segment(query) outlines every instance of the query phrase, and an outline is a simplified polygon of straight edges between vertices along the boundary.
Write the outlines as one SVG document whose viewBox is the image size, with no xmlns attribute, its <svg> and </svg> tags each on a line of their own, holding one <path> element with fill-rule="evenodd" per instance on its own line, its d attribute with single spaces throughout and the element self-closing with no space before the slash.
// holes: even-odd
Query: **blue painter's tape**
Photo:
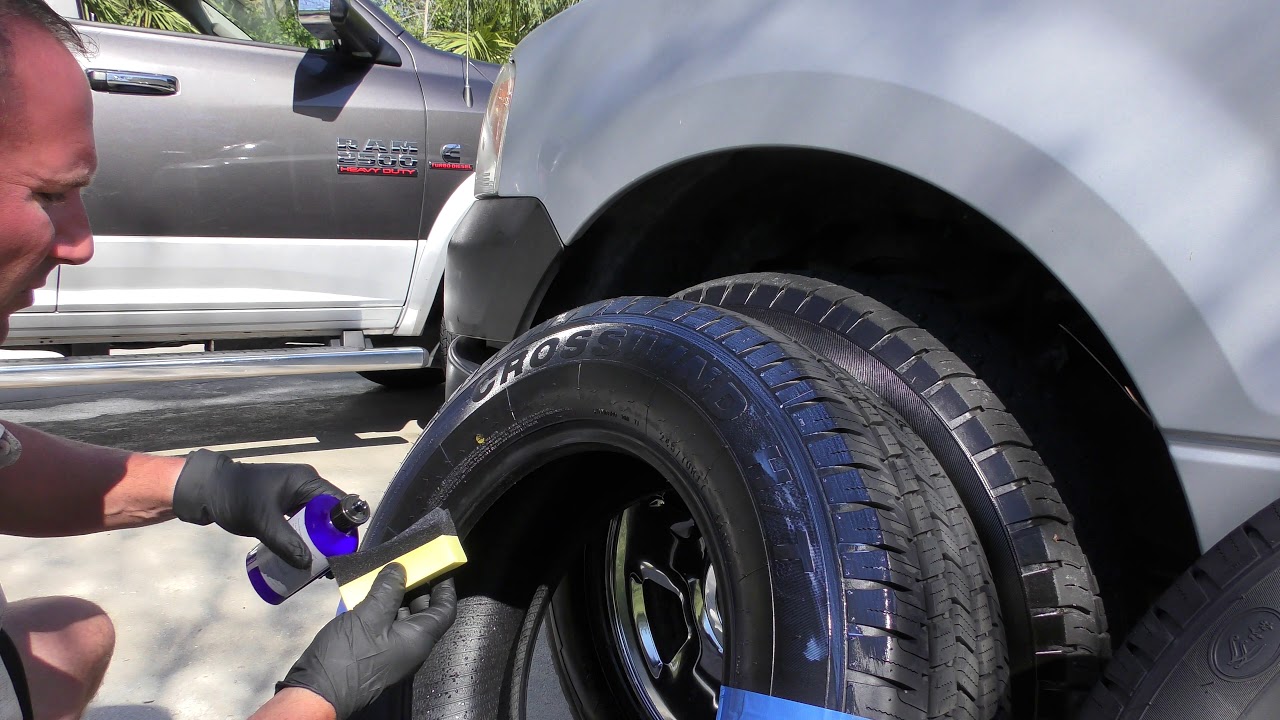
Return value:
<svg viewBox="0 0 1280 720">
<path fill-rule="evenodd" d="M 869 720 L 863 717 L 808 705 L 784 699 L 722 686 L 717 720 Z"/>
</svg>

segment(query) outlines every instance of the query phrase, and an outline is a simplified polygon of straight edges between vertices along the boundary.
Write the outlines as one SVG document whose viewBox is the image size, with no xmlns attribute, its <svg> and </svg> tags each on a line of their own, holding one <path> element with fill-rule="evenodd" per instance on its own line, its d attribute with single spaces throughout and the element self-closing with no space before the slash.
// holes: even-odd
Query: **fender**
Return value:
<svg viewBox="0 0 1280 720">
<path fill-rule="evenodd" d="M 1096 1 L 1051 6 L 984 3 L 951 8 L 920 2 L 722 0 L 708 2 L 584 3 L 539 28 L 515 52 L 517 79 L 502 157 L 498 194 L 538 196 L 561 234 L 572 243 L 598 211 L 640 179 L 688 158 L 736 147 L 807 147 L 847 153 L 910 173 L 956 196 L 1003 227 L 1056 275 L 1097 322 L 1136 382 L 1170 444 L 1189 442 L 1232 448 L 1280 442 L 1280 328 L 1271 309 L 1280 306 L 1280 186 L 1275 160 L 1280 141 L 1266 88 L 1280 54 L 1267 40 L 1280 32 L 1280 12 L 1263 2 L 1184 4 L 1175 9 Z M 1278 492 L 1275 481 L 1250 470 L 1248 501 L 1200 530 L 1210 543 Z M 1190 467 L 1174 449 L 1185 479 Z M 1257 465 L 1238 458 L 1224 464 Z"/>
</svg>

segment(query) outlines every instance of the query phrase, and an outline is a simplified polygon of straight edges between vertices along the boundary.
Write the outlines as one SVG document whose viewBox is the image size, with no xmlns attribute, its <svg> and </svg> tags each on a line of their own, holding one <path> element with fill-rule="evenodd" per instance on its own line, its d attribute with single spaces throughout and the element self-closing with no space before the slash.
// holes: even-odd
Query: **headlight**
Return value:
<svg viewBox="0 0 1280 720">
<path fill-rule="evenodd" d="M 502 67 L 491 91 L 483 122 L 477 157 L 475 188 L 476 196 L 497 194 L 500 164 L 500 155 L 505 133 L 506 124 L 514 88 L 515 74 L 515 66 L 510 62 Z"/>
</svg>

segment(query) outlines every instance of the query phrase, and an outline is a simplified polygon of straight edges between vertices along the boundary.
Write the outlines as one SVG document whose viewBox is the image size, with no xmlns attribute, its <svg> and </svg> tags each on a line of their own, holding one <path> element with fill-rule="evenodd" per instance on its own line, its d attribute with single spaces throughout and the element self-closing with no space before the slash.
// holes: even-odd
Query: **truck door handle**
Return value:
<svg viewBox="0 0 1280 720">
<path fill-rule="evenodd" d="M 86 73 L 91 87 L 94 91 L 113 93 L 147 95 L 175 95 L 178 90 L 178 82 L 176 77 L 159 74 L 103 69 L 88 69 Z"/>
</svg>

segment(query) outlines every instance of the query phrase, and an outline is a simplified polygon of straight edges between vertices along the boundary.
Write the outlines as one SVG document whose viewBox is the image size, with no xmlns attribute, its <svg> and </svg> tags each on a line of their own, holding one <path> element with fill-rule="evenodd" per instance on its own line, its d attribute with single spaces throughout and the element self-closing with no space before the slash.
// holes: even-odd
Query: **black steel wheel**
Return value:
<svg viewBox="0 0 1280 720">
<path fill-rule="evenodd" d="M 636 700 L 630 711 L 638 717 L 671 718 L 715 717 L 724 680 L 727 639 L 716 570 L 704 535 L 685 504 L 673 492 L 661 492 L 638 501 L 610 520 L 604 534 L 585 551 L 582 593 L 576 584 L 566 585 L 565 594 L 575 593 L 573 600 L 557 598 L 551 608 L 556 648 L 563 648 L 567 642 L 599 641 L 605 649 L 600 658 L 620 695 Z M 581 674 L 585 667 L 566 667 L 561 663 L 561 673 Z"/>
</svg>

